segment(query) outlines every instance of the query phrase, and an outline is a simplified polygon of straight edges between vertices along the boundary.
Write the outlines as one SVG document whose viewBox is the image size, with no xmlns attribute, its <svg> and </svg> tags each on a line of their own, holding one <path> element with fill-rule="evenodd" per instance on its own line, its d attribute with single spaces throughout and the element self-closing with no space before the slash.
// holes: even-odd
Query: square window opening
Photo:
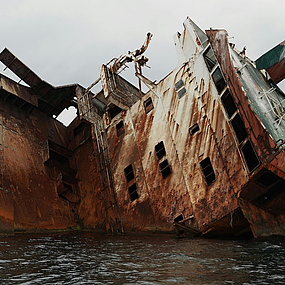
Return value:
<svg viewBox="0 0 285 285">
<path fill-rule="evenodd" d="M 158 160 L 160 160 L 164 155 L 165 157 L 166 153 L 163 141 L 160 142 L 156 145 L 155 146 L 156 155 Z"/>
<path fill-rule="evenodd" d="M 236 105 L 233 99 L 231 94 L 228 89 L 227 89 L 225 93 L 222 95 L 221 100 L 223 105 L 225 109 L 229 119 L 231 118 L 236 111 L 237 109 Z"/>
<path fill-rule="evenodd" d="M 119 107 L 115 105 L 111 108 L 110 108 L 109 112 L 109 116 L 111 120 L 123 110 Z"/>
<path fill-rule="evenodd" d="M 180 89 L 177 93 L 177 95 L 179 99 L 183 97 L 186 93 L 186 88 L 184 87 Z"/>
<path fill-rule="evenodd" d="M 210 72 L 211 72 L 217 63 L 217 61 L 213 51 L 211 47 L 208 47 L 205 53 L 203 54 L 205 62 L 206 62 L 207 67 L 209 71 Z"/>
<path fill-rule="evenodd" d="M 216 178 L 211 162 L 209 157 L 206 158 L 200 162 L 200 166 L 202 171 L 207 184 L 208 186 L 216 180 Z"/>
<path fill-rule="evenodd" d="M 131 164 L 125 168 L 124 171 L 125 176 L 127 181 L 128 182 L 134 179 L 134 174 L 133 169 Z"/>
<path fill-rule="evenodd" d="M 239 113 L 237 113 L 233 119 L 232 118 L 231 124 L 234 130 L 238 140 L 239 144 L 244 141 L 247 136 L 247 131 L 246 131 L 244 123 L 242 119 L 241 118 Z"/>
<path fill-rule="evenodd" d="M 129 187 L 128 189 L 131 201 L 132 202 L 139 198 L 139 196 L 137 190 L 137 186 L 135 182 L 134 184 Z"/>
<path fill-rule="evenodd" d="M 151 97 L 148 98 L 148 99 L 144 101 L 144 105 L 145 111 L 146 114 L 151 111 L 154 107 L 153 108 L 153 103 Z"/>
<path fill-rule="evenodd" d="M 120 121 L 116 126 L 117 133 L 117 137 L 118 137 L 123 134 L 124 134 L 124 130 L 125 132 L 124 127 L 123 121 Z"/>
<path fill-rule="evenodd" d="M 184 87 L 184 83 L 182 79 L 179 80 L 179 81 L 175 83 L 174 87 L 177 93 L 178 98 L 180 99 L 182 97 L 186 94 L 186 88 Z"/>
<path fill-rule="evenodd" d="M 165 160 L 159 164 L 159 167 L 162 174 L 163 178 L 165 178 L 169 175 L 171 174 L 171 169 L 167 159 Z"/>
<path fill-rule="evenodd" d="M 189 128 L 189 132 L 191 136 L 193 135 L 200 130 L 198 123 L 196 123 Z"/>
<path fill-rule="evenodd" d="M 212 77 L 217 89 L 219 95 L 220 93 L 221 95 L 221 93 L 224 89 L 226 87 L 226 83 L 221 72 L 220 68 L 219 67 L 213 72 Z"/>
<path fill-rule="evenodd" d="M 177 223 L 183 220 L 184 218 L 183 219 L 183 214 L 178 215 L 175 219 L 174 217 L 174 222 Z"/>
<path fill-rule="evenodd" d="M 182 79 L 181 79 L 177 82 L 176 82 L 174 86 L 176 91 L 177 91 L 182 87 L 184 86 L 184 83 Z"/>
<path fill-rule="evenodd" d="M 242 148 L 241 148 L 248 168 L 250 172 L 253 172 L 260 164 L 260 162 L 256 154 L 254 149 L 253 148 L 251 143 L 249 139 Z"/>
<path fill-rule="evenodd" d="M 273 184 L 274 184 L 280 180 L 279 176 L 278 176 L 275 174 L 271 172 L 267 171 L 266 171 L 263 175 L 256 180 L 265 187 L 267 188 L 268 187 L 272 185 Z"/>
</svg>

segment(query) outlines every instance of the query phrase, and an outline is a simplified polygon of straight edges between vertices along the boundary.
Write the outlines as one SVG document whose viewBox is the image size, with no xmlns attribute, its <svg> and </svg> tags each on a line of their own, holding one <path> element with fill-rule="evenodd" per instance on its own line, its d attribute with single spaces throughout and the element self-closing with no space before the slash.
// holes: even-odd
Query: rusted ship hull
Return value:
<svg viewBox="0 0 285 285">
<path fill-rule="evenodd" d="M 174 37 L 178 58 L 177 67 L 157 84 L 142 76 L 142 68 L 148 60 L 143 55 L 150 42 L 151 33 L 140 49 L 122 56 L 113 63 L 101 67 L 99 79 L 94 83 L 102 82 L 102 90 L 95 95 L 78 84 L 67 86 L 55 87 L 43 81 L 5 48 L 0 55 L 0 60 L 30 86 L 25 87 L 1 75 L 0 136 L 1 183 L 0 202 L 0 231 L 10 233 L 17 231 L 61 230 L 78 228 L 111 232 L 175 232 L 175 227 L 179 234 L 210 236 L 240 236 L 250 234 L 256 236 L 285 235 L 285 164 L 284 155 L 285 125 L 285 113 L 284 94 L 276 85 L 284 76 L 285 72 L 282 68 L 283 45 L 276 50 L 280 53 L 273 66 L 266 65 L 268 54 L 253 62 L 228 42 L 227 32 L 223 30 L 209 30 L 205 33 L 187 17 L 182 34 L 177 33 Z M 134 61 L 136 74 L 140 81 L 138 89 L 117 74 L 125 63 Z M 68 106 L 77 106 L 78 116 L 67 128 L 53 118 Z M 144 94 L 140 88 L 143 82 L 150 90 Z"/>
</svg>

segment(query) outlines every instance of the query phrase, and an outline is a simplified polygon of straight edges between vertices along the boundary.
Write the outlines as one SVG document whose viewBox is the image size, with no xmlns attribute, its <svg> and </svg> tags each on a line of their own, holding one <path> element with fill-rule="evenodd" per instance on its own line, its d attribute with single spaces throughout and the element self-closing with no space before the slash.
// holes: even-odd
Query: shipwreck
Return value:
<svg viewBox="0 0 285 285">
<path fill-rule="evenodd" d="M 252 62 L 243 51 L 237 50 L 225 30 L 202 30 L 188 17 L 184 23 L 184 31 L 173 36 L 179 61 L 176 68 L 156 84 L 142 74 L 142 67 L 149 61 L 144 55 L 152 36 L 148 34 L 145 42 L 140 49 L 126 54 L 101 67 L 99 79 L 87 89 L 77 84 L 56 87 L 44 81 L 23 63 L 6 48 L 0 54 L 0 61 L 23 81 L 24 85 L 0 74 L 0 232 L 4 234 L 75 229 L 95 230 L 115 233 L 136 232 L 177 232 L 206 236 L 254 236 L 285 235 L 285 95 L 276 85 L 285 78 L 285 41 Z M 135 64 L 136 75 L 139 79 L 139 86 L 135 87 L 120 75 L 126 63 Z M 77 107 L 77 116 L 69 126 L 65 126 L 55 118 L 65 109 L 71 106 Z M 91 93 L 91 87 L 100 81 L 103 87 L 97 94 Z M 149 91 L 144 94 L 140 84 L 145 84 Z"/>
</svg>

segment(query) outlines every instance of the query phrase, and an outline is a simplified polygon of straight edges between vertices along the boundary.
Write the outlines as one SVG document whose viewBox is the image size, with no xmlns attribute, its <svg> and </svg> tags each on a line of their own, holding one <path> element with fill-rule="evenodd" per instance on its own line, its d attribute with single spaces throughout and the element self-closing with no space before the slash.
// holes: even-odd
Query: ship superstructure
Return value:
<svg viewBox="0 0 285 285">
<path fill-rule="evenodd" d="M 245 50 L 237 51 L 225 30 L 208 30 L 204 32 L 188 17 L 184 23 L 184 31 L 173 36 L 178 58 L 177 67 L 157 84 L 142 75 L 142 68 L 148 60 L 143 54 L 148 46 L 151 38 L 150 32 L 141 48 L 101 67 L 99 79 L 93 83 L 102 82 L 102 90 L 95 94 L 77 84 L 57 88 L 43 81 L 5 48 L 0 55 L 0 60 L 23 80 L 29 87 L 23 86 L 1 75 L 1 171 L 0 228 L 4 232 L 63 229 L 77 227 L 115 232 L 173 232 L 174 228 L 181 234 L 212 236 L 238 236 L 249 234 L 256 236 L 284 235 L 285 225 L 285 162 L 284 158 L 285 120 L 285 94 L 276 86 L 285 76 L 284 61 L 285 53 L 284 42 L 265 54 L 254 62 L 245 56 Z M 66 128 L 53 118 L 68 106 L 76 106 L 79 116 Z M 138 89 L 119 74 L 125 63 L 134 61 L 136 74 L 140 81 Z M 149 92 L 142 92 L 141 83 L 149 87 Z"/>
</svg>

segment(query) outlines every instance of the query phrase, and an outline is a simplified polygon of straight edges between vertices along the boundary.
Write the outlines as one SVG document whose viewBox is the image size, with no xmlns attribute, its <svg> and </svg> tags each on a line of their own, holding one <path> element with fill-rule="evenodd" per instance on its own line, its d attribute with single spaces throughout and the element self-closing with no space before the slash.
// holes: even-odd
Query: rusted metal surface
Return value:
<svg viewBox="0 0 285 285">
<path fill-rule="evenodd" d="M 235 199 L 235 185 L 239 183 L 236 173 L 238 169 L 230 167 L 232 162 L 226 159 L 226 153 L 231 154 L 235 158 L 237 164 L 240 159 L 237 153 L 231 133 L 223 117 L 222 111 L 218 103 L 214 98 L 216 92 L 215 87 L 210 83 L 208 78 L 200 79 L 195 74 L 201 67 L 189 63 L 182 68 L 175 76 L 175 81 L 181 78 L 184 82 L 187 92 L 183 98 L 179 99 L 174 89 L 172 89 L 172 96 L 164 97 L 166 108 L 169 108 L 169 122 L 173 138 L 179 158 L 188 191 L 190 195 L 194 213 L 195 220 L 201 230 L 206 226 L 216 221 L 237 207 Z M 214 183 L 208 186 L 205 183 L 199 164 L 205 157 L 209 157 L 215 170 L 217 179 Z M 191 136 L 188 129 L 197 122 L 199 126 L 199 132 Z M 170 89 L 167 95 L 171 92 Z"/>
<path fill-rule="evenodd" d="M 175 153 L 175 149 L 171 147 L 171 142 L 164 140 L 167 158 L 172 172 L 176 173 L 178 180 L 171 180 L 170 176 L 163 178 L 159 170 L 159 164 L 163 159 L 160 162 L 156 157 L 154 147 L 159 141 L 164 139 L 164 137 L 157 137 L 154 133 L 157 129 L 152 127 L 155 125 L 161 129 L 161 133 L 170 134 L 162 114 L 154 114 L 157 102 L 154 100 L 154 108 L 148 116 L 145 114 L 142 102 L 133 106 L 133 112 L 115 118 L 112 124 L 108 127 L 107 136 L 110 153 L 110 157 L 119 207 L 125 230 L 169 230 L 172 228 L 171 223 L 171 219 L 183 208 L 179 205 L 183 202 L 178 200 L 181 192 L 188 196 L 183 186 L 181 170 L 179 170 L 177 156 Z M 128 182 L 124 176 L 124 169 L 131 164 L 133 165 L 134 175 L 134 179 Z M 128 192 L 128 188 L 136 183 L 139 198 L 132 202 Z M 125 132 L 121 136 L 117 137 L 116 124 L 123 118 Z"/>
<path fill-rule="evenodd" d="M 204 60 L 200 55 L 204 48 L 201 44 L 197 27 L 190 20 L 184 23 L 185 30 L 182 35 L 178 34 L 175 41 L 179 60 L 178 67 L 152 90 L 156 96 L 147 93 L 142 100 L 137 102 L 125 113 L 117 116 L 106 126 L 112 169 L 122 220 L 126 228 L 140 230 L 158 228 L 170 230 L 169 220 L 183 213 L 183 217 L 193 215 L 194 219 L 188 221 L 188 226 L 197 228 L 205 235 L 238 235 L 250 232 L 250 220 L 244 217 L 240 207 L 239 196 L 249 196 L 252 203 L 256 203 L 261 196 L 256 196 L 259 189 L 248 182 L 277 156 L 275 143 L 249 103 L 231 60 L 226 31 L 211 31 L 206 32 L 225 79 L 225 87 L 221 90 L 217 90 L 213 82 L 212 75 L 208 73 Z M 232 95 L 245 126 L 246 134 L 241 143 L 227 118 L 221 100 L 225 90 L 229 90 Z M 164 179 L 159 170 L 159 162 L 155 154 L 155 147 L 161 140 L 164 144 L 167 159 L 172 173 Z M 211 161 L 215 175 L 215 180 L 207 185 L 199 163 L 205 159 Z M 254 169 L 249 165 L 249 158 L 244 156 L 245 146 L 253 145 L 252 153 L 256 152 Z M 154 108 L 146 115 L 143 102 L 148 97 L 152 97 Z M 135 177 L 129 182 L 124 175 L 124 169 L 132 165 Z M 199 131 L 193 135 L 189 134 L 189 128 L 198 123 Z M 135 200 L 129 192 L 135 182 L 136 188 Z M 124 126 L 124 132 L 117 133 L 116 127 L 120 124 Z M 179 80 L 183 80 L 179 87 L 173 88 Z M 277 207 L 277 202 L 272 202 L 270 206 Z M 270 191 L 279 195 L 278 189 Z M 182 88 L 187 90 L 179 93 Z"/>
<path fill-rule="evenodd" d="M 3 113 L 4 112 L 0 111 L 0 167 L 1 165 L 0 174 L 0 232 L 3 233 L 12 233 L 14 230 L 14 203 L 12 193 L 8 191 L 4 188 L 4 147 L 3 126 Z"/>
<path fill-rule="evenodd" d="M 240 175 L 245 176 L 238 167 L 233 168 L 230 164 L 242 164 L 232 136 L 219 105 L 214 98 L 216 91 L 207 78 L 201 78 L 201 69 L 205 68 L 201 58 L 199 63 L 193 63 L 198 55 L 194 54 L 191 59 L 177 68 L 173 73 L 158 84 L 155 91 L 156 96 L 152 96 L 154 109 L 146 115 L 143 102 L 150 94 L 146 94 L 142 101 L 136 102 L 125 115 L 117 115 L 107 128 L 108 141 L 112 168 L 120 210 L 125 228 L 142 230 L 151 229 L 172 230 L 171 220 L 182 213 L 185 218 L 193 214 L 195 219 L 188 221 L 189 225 L 197 227 L 201 230 L 210 224 L 217 221 L 239 206 L 236 197 L 235 186 L 240 186 Z M 216 171 L 219 175 L 216 182 L 210 186 L 206 186 L 200 169 L 199 162 L 206 157 L 210 157 Z M 165 157 L 171 168 L 171 174 L 164 179 L 159 170 L 159 164 L 163 159 L 159 161 L 155 153 L 155 146 L 162 140 L 166 151 Z M 181 78 L 184 82 L 187 94 L 179 100 L 173 85 Z M 134 180 L 127 182 L 124 176 L 124 168 L 132 164 L 135 174 Z M 134 182 L 137 186 L 138 198 L 131 203 L 128 189 Z M 188 130 L 192 124 L 199 122 L 200 132 L 191 138 Z M 125 130 L 123 135 L 117 136 L 116 126 L 122 119 Z M 235 162 L 228 162 L 225 156 L 231 152 Z M 179 42 L 190 42 L 186 33 L 185 38 Z"/>
<path fill-rule="evenodd" d="M 258 207 L 257 207 L 245 200 L 240 200 L 241 209 L 242 209 L 244 215 L 249 222 L 254 236 L 256 237 L 263 236 L 279 235 L 284 236 L 285 234 L 285 228 L 284 226 L 285 222 L 284 215 L 281 215 L 277 217 L 270 215 L 265 211 Z"/>
<path fill-rule="evenodd" d="M 58 183 L 57 179 L 59 172 L 54 168 L 45 166 L 43 159 L 44 147 L 49 133 L 53 133 L 55 141 L 63 142 L 65 135 L 65 131 L 59 124 L 56 126 L 46 118 L 42 118 L 34 116 L 27 117 L 25 121 L 6 113 L 7 108 L 4 108 L 3 115 L 3 130 L 2 134 L 3 146 L 3 164 L 1 164 L 1 170 L 3 174 L 3 179 L 2 190 L 5 196 L 9 197 L 6 207 L 10 206 L 10 211 L 12 215 L 13 230 L 27 230 L 54 229 L 67 228 L 74 225 L 73 219 L 73 215 L 67 201 L 62 201 L 57 195 L 56 190 Z"/>
<path fill-rule="evenodd" d="M 269 83 L 246 56 L 229 45 L 226 30 L 210 30 L 205 33 L 188 17 L 184 23 L 184 32 L 176 34 L 174 39 L 178 58 L 178 65 L 169 75 L 156 84 L 143 76 L 139 67 L 146 64 L 147 59 L 142 56 L 149 44 L 151 33 L 140 49 L 122 56 L 110 66 L 102 65 L 100 76 L 102 90 L 95 95 L 78 85 L 55 87 L 43 84 L 40 92 L 41 80 L 6 49 L 0 55 L 0 59 L 32 87 L 25 88 L 1 76 L 0 125 L 0 187 L 0 231 L 10 233 L 16 230 L 63 229 L 77 226 L 92 230 L 104 230 L 108 232 L 175 232 L 175 227 L 179 234 L 210 236 L 238 236 L 250 233 L 254 236 L 277 234 L 284 235 L 285 223 L 285 169 L 283 129 L 284 125 L 281 104 L 269 110 L 271 100 L 258 107 L 258 91 L 271 92 Z M 117 74 L 124 63 L 134 61 L 137 77 L 151 89 L 145 94 Z M 70 104 L 78 106 L 78 117 L 66 128 L 50 116 Z M 278 115 L 278 125 L 273 126 L 272 117 Z M 273 89 L 278 100 L 285 95 Z M 20 103 L 29 104 L 30 108 L 19 108 Z M 262 110 L 267 110 L 269 115 L 264 115 Z M 77 103 L 71 101 L 76 95 Z"/>
<path fill-rule="evenodd" d="M 113 175 L 111 171 L 109 157 L 109 153 L 104 130 L 102 117 L 95 111 L 99 110 L 93 106 L 92 99 L 93 95 L 84 91 L 83 87 L 77 87 L 76 93 L 79 106 L 79 114 L 81 119 L 87 121 L 92 127 L 92 137 L 93 149 L 95 153 L 96 159 L 94 162 L 96 163 L 97 174 L 98 178 L 96 188 L 96 192 L 99 191 L 98 194 L 102 202 L 103 210 L 99 209 L 95 210 L 103 212 L 104 216 L 105 227 L 108 232 L 124 232 L 118 208 L 116 195 L 114 188 Z M 94 211 L 91 203 L 91 210 Z M 97 223 L 96 219 L 92 224 Z M 94 205 L 98 201 L 94 201 Z"/>
<path fill-rule="evenodd" d="M 239 196 L 243 198 L 239 202 L 244 215 L 251 225 L 252 231 L 255 236 L 270 235 L 278 233 L 284 235 L 284 203 L 283 201 L 285 193 L 284 189 L 284 178 L 283 149 L 278 147 L 278 142 L 283 140 L 283 131 L 276 132 L 277 126 L 274 133 L 270 136 L 271 126 L 267 129 L 263 126 L 270 124 L 273 126 L 275 122 L 273 117 L 271 121 L 265 121 L 262 113 L 258 114 L 253 111 L 252 101 L 249 96 L 253 96 L 249 92 L 245 93 L 244 89 L 231 59 L 227 41 L 227 35 L 225 31 L 217 31 L 209 30 L 207 33 L 216 56 L 220 64 L 231 91 L 239 110 L 250 138 L 261 162 L 259 166 L 252 172 L 248 178 L 250 182 L 240 191 Z M 258 86 L 250 92 L 258 93 L 260 87 Z M 279 128 L 285 125 L 280 118 Z M 267 91 L 272 87 L 268 83 Z M 269 169 L 268 173 L 265 169 Z"/>
<path fill-rule="evenodd" d="M 71 128 L 67 128 L 57 121 L 46 114 L 37 104 L 31 88 L 23 86 L 1 76 L 0 109 L 0 165 L 1 169 L 0 208 L 0 233 L 11 233 L 19 231 L 65 230 L 73 227 L 82 226 L 101 229 L 105 228 L 105 218 L 99 215 L 101 201 L 98 197 L 99 189 L 94 198 L 93 191 L 100 182 L 97 175 L 90 129 L 83 128 L 77 128 L 80 123 L 79 119 L 71 124 Z M 74 85 L 61 88 L 64 94 L 64 101 L 76 96 Z M 19 99 L 33 108 L 25 108 L 18 105 Z M 77 165 L 83 165 L 78 169 Z"/>
<path fill-rule="evenodd" d="M 98 172 L 97 159 L 94 152 L 92 140 L 87 140 L 82 146 L 77 149 L 75 156 L 77 165 L 79 165 L 77 173 L 78 182 L 78 186 L 80 190 L 80 197 L 81 199 L 78 208 L 78 215 L 80 226 L 91 230 L 93 229 L 105 231 L 106 229 L 106 216 L 104 204 L 102 197 L 100 179 Z"/>
</svg>

